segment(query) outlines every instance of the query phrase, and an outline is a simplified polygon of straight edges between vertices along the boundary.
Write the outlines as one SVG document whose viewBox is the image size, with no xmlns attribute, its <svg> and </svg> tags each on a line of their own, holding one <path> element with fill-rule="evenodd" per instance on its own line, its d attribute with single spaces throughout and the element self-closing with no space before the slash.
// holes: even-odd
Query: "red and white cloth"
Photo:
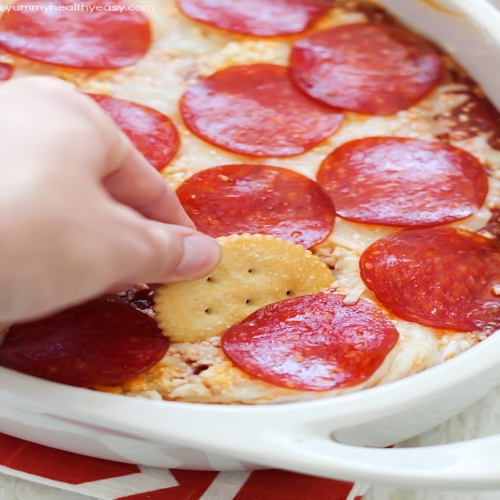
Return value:
<svg viewBox="0 0 500 500">
<path fill-rule="evenodd" d="M 363 485 L 314 477 L 278 470 L 262 470 L 250 472 L 219 472 L 172 470 L 137 466 L 88 457 L 49 448 L 0 433 L 0 473 L 36 483 L 103 500 L 361 500 L 368 487 Z M 6 497 L 1 500 L 12 500 Z"/>
</svg>

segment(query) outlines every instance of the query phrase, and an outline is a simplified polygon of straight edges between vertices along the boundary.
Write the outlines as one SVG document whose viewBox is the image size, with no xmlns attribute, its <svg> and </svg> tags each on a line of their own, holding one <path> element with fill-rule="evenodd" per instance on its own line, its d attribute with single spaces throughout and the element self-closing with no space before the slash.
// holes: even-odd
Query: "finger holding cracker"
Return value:
<svg viewBox="0 0 500 500">
<path fill-rule="evenodd" d="M 332 284 L 333 278 L 331 272 L 321 260 L 303 247 L 272 236 L 242 234 L 218 238 L 222 251 L 222 259 L 219 265 L 210 276 L 190 282 L 163 285 L 156 290 L 155 305 L 156 319 L 165 336 L 170 337 L 173 342 L 198 342 L 210 337 L 221 335 L 226 329 L 242 320 L 265 305 L 292 297 L 316 293 Z"/>
</svg>

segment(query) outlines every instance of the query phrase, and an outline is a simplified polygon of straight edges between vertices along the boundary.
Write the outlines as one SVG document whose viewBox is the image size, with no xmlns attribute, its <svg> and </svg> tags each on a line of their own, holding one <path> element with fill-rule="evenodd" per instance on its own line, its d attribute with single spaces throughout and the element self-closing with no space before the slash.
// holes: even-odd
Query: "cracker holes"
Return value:
<svg viewBox="0 0 500 500">
<path fill-rule="evenodd" d="M 208 308 L 204 310 L 205 314 L 207 314 L 207 315 L 212 313 L 212 310 L 209 308 Z"/>
<path fill-rule="evenodd" d="M 251 299 L 247 299 L 245 302 L 246 305 L 247 303 L 247 305 L 252 303 L 252 300 Z"/>
</svg>

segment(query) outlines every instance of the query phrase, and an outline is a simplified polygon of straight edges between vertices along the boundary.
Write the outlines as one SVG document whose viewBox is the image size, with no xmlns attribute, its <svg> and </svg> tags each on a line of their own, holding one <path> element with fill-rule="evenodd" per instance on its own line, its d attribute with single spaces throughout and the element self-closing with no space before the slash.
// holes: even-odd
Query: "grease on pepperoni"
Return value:
<svg viewBox="0 0 500 500">
<path fill-rule="evenodd" d="M 12 75 L 13 71 L 13 66 L 7 63 L 0 62 L 0 81 L 4 81 L 9 79 Z"/>
<path fill-rule="evenodd" d="M 332 106 L 371 115 L 390 115 L 416 104 L 438 84 L 443 74 L 443 64 L 439 52 L 430 44 L 413 33 L 398 27 L 374 23 L 365 23 L 340 26 L 321 31 L 300 39 L 294 44 L 290 61 L 292 75 L 299 87 L 311 96 Z"/>
<path fill-rule="evenodd" d="M 148 19 L 138 10 L 127 10 L 127 5 L 119 0 L 79 0 L 80 10 L 74 10 L 75 0 L 20 0 L 0 19 L 0 44 L 6 51 L 32 60 L 55 65 L 78 68 L 95 69 L 116 69 L 134 64 L 145 55 L 150 46 L 151 36 Z M 101 10 L 83 10 L 97 7 Z M 116 10 L 123 7 L 123 11 Z"/>
<path fill-rule="evenodd" d="M 344 305 L 342 295 L 326 294 L 315 294 L 293 298 L 263 307 L 238 324 L 228 329 L 222 337 L 222 349 L 235 365 L 248 374 L 274 385 L 299 390 L 322 391 L 355 386 L 366 381 L 374 374 L 398 340 L 398 332 L 389 320 L 375 307 L 363 300 L 354 305 Z"/>
<path fill-rule="evenodd" d="M 403 138 L 371 137 L 349 142 L 339 147 L 323 161 L 317 175 L 318 183 L 332 196 L 338 216 L 358 222 L 403 226 L 425 226 L 441 224 L 465 218 L 475 213 L 484 202 L 488 189 L 488 177 L 479 160 L 464 150 L 442 143 Z"/>
<path fill-rule="evenodd" d="M 204 170 L 194 175 L 178 188 L 177 193 L 183 206 L 199 231 L 214 237 L 246 233 L 271 235 L 310 248 L 326 239 L 333 229 L 335 214 L 334 206 L 329 197 L 316 182 L 302 175 L 283 168 L 260 165 L 227 165 Z"/>
<path fill-rule="evenodd" d="M 243 34 L 258 36 L 276 36 L 294 34 L 302 32 L 308 28 L 323 14 L 332 6 L 329 0 L 177 0 L 178 7 L 190 18 L 211 26 Z"/>
<path fill-rule="evenodd" d="M 164 337 L 153 319 L 128 305 L 102 299 L 98 299 L 32 322 L 15 324 L 9 330 L 4 342 L 0 347 L 0 364 L 24 373 L 70 385 L 86 387 L 119 384 L 136 376 L 157 363 L 165 354 L 169 346 L 169 339 Z"/>
<path fill-rule="evenodd" d="M 366 285 L 374 292 L 381 303 L 398 316 L 406 320 L 436 328 L 464 331 L 490 330 L 500 327 L 500 245 L 478 234 L 452 228 L 433 228 L 404 231 L 379 240 L 366 249 L 360 260 L 361 276 Z"/>
<path fill-rule="evenodd" d="M 193 133 L 214 145 L 233 152 L 255 157 L 281 157 L 297 155 L 305 152 L 334 133 L 342 122 L 343 114 L 310 98 L 295 88 L 289 77 L 289 68 L 268 64 L 254 64 L 227 68 L 203 80 L 189 89 L 181 99 L 181 111 L 186 124 Z"/>
<path fill-rule="evenodd" d="M 180 147 L 179 135 L 175 126 L 169 118 L 158 111 L 154 109 L 125 100 L 119 99 L 104 95 L 88 94 L 106 111 L 131 140 L 136 147 L 157 170 L 161 170 L 174 158 Z"/>
</svg>

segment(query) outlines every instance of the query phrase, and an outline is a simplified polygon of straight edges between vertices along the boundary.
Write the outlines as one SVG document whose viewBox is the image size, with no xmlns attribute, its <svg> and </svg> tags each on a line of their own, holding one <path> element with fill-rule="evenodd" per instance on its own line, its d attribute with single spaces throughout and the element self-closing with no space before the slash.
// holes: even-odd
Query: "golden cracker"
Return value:
<svg viewBox="0 0 500 500">
<path fill-rule="evenodd" d="M 303 247 L 281 239 L 270 236 L 244 234 L 217 238 L 222 248 L 222 258 L 218 267 L 207 277 L 194 281 L 163 285 L 156 290 L 154 311 L 155 309 L 157 323 L 165 335 L 171 338 L 173 342 L 198 342 L 210 337 L 222 335 L 229 327 L 241 321 L 258 309 L 268 304 L 296 296 L 316 293 L 329 286 L 334 281 L 331 272 L 321 260 Z"/>
</svg>

